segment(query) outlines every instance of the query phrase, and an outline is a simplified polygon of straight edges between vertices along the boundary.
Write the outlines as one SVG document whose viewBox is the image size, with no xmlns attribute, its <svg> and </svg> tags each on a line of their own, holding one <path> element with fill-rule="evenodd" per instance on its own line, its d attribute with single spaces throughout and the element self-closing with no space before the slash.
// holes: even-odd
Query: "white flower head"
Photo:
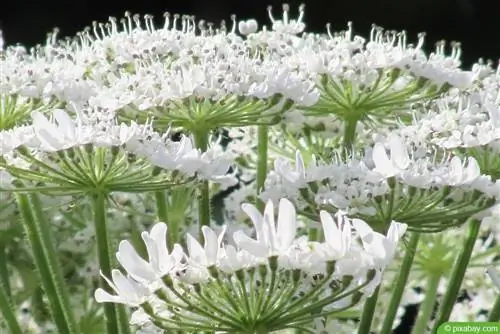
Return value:
<svg viewBox="0 0 500 334">
<path fill-rule="evenodd" d="M 351 236 L 352 232 L 350 220 L 346 217 L 344 212 L 340 211 L 336 214 L 337 222 L 333 219 L 332 215 L 325 211 L 321 211 L 320 216 L 325 240 L 324 244 L 321 244 L 321 252 L 323 252 L 329 260 L 337 260 L 345 256 L 350 249 L 351 243 Z"/>
<path fill-rule="evenodd" d="M 128 273 L 132 277 L 136 280 L 145 284 L 151 284 L 166 275 L 177 269 L 181 269 L 181 261 L 183 257 L 183 251 L 180 245 L 175 244 L 170 254 L 167 248 L 167 225 L 161 222 L 154 225 L 149 233 L 144 231 L 141 235 L 147 250 L 149 261 L 143 260 L 131 244 L 126 240 L 119 243 L 119 250 L 116 255 L 117 260 Z"/>
<path fill-rule="evenodd" d="M 253 255 L 261 258 L 265 258 L 275 255 L 285 255 L 288 251 L 294 242 L 297 228 L 296 213 L 293 205 L 288 199 L 281 199 L 279 203 L 279 210 L 277 224 L 274 215 L 274 206 L 272 201 L 268 201 L 265 208 L 263 217 L 254 205 L 250 204 L 243 204 L 242 208 L 252 221 L 254 225 L 256 234 L 256 241 L 239 231 L 234 234 L 234 240 L 238 246 Z"/>
<path fill-rule="evenodd" d="M 396 135 L 392 135 L 389 137 L 390 157 L 387 154 L 385 147 L 382 143 L 378 142 L 375 145 L 372 152 L 372 159 L 375 166 L 374 170 L 386 177 L 390 177 L 398 175 L 410 166 L 410 159 L 406 145 L 400 137 Z"/>
<path fill-rule="evenodd" d="M 186 241 L 189 255 L 188 258 L 188 262 L 193 265 L 207 267 L 217 264 L 222 252 L 222 243 L 226 229 L 224 226 L 222 230 L 218 236 L 214 230 L 207 226 L 201 226 L 204 242 L 204 247 L 190 234 L 187 234 L 187 239 Z"/>
<path fill-rule="evenodd" d="M 399 241 L 406 231 L 407 225 L 393 221 L 391 223 L 386 236 L 373 230 L 367 223 L 360 219 L 353 219 L 352 222 L 354 228 L 358 233 L 361 239 L 364 248 L 368 255 L 371 255 L 377 266 L 384 267 L 388 265 L 392 260 L 395 254 Z"/>
<path fill-rule="evenodd" d="M 145 302 L 150 294 L 150 290 L 145 286 L 131 278 L 126 276 L 118 270 L 114 269 L 111 273 L 112 277 L 111 281 L 101 273 L 102 276 L 117 295 L 113 295 L 100 288 L 96 290 L 94 296 L 97 302 L 101 303 L 103 302 L 120 303 L 135 307 Z"/>
</svg>

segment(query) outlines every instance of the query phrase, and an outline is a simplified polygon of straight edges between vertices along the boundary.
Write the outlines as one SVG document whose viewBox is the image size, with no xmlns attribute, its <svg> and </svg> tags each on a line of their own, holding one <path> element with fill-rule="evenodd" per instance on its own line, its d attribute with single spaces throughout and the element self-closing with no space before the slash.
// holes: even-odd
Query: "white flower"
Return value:
<svg viewBox="0 0 500 334">
<path fill-rule="evenodd" d="M 284 184 L 289 187 L 292 186 L 296 188 L 300 188 L 305 185 L 306 179 L 305 168 L 301 153 L 297 149 L 295 156 L 295 168 L 292 168 L 289 160 L 279 157 L 275 160 L 274 167 L 274 172 L 278 174 L 281 177 Z"/>
<path fill-rule="evenodd" d="M 202 230 L 204 241 L 204 246 L 202 247 L 200 243 L 190 234 L 187 234 L 187 240 L 186 240 L 188 251 L 188 262 L 191 264 L 196 266 L 209 267 L 218 263 L 218 260 L 221 254 L 221 247 L 222 241 L 224 237 L 225 231 L 224 227 L 221 232 L 218 236 L 210 227 L 206 226 L 202 226 L 201 230 Z"/>
<path fill-rule="evenodd" d="M 407 225 L 393 221 L 390 226 L 386 236 L 374 231 L 367 223 L 359 219 L 353 219 L 352 223 L 355 229 L 359 234 L 364 248 L 368 254 L 372 257 L 376 265 L 382 268 L 387 266 L 392 260 L 396 251 L 399 241 L 407 229 Z"/>
<path fill-rule="evenodd" d="M 53 116 L 56 122 L 50 122 L 44 115 L 37 111 L 32 112 L 33 127 L 37 138 L 40 142 L 39 150 L 51 152 L 61 150 L 75 146 L 90 143 L 95 133 L 91 128 L 81 126 L 64 111 L 59 109 L 53 110 Z"/>
<path fill-rule="evenodd" d="M 116 255 L 118 261 L 131 277 L 140 282 L 145 284 L 149 284 L 153 283 L 162 277 L 169 274 L 175 269 L 181 269 L 181 261 L 183 257 L 183 251 L 180 245 L 174 245 L 172 252 L 168 252 L 166 239 L 167 233 L 167 225 L 164 223 L 157 223 L 152 228 L 150 232 L 142 232 L 141 236 L 146 246 L 149 260 L 149 262 L 140 257 L 129 241 L 121 241 L 119 245 L 119 250 Z"/>
<path fill-rule="evenodd" d="M 390 159 L 383 144 L 378 142 L 375 145 L 372 152 L 372 159 L 375 166 L 374 171 L 378 172 L 386 177 L 390 177 L 398 175 L 403 171 L 409 167 L 410 163 L 409 155 L 405 144 L 401 138 L 396 135 L 392 135 L 389 137 L 390 155 Z"/>
<path fill-rule="evenodd" d="M 459 157 L 456 156 L 451 159 L 448 170 L 443 170 L 442 174 L 438 176 L 440 183 L 444 185 L 457 186 L 470 184 L 479 178 L 481 174 L 479 166 L 477 162 L 473 157 L 469 157 L 466 168 Z"/>
<path fill-rule="evenodd" d="M 262 216 L 256 207 L 251 204 L 243 204 L 242 208 L 249 217 L 254 225 L 256 233 L 256 240 L 249 237 L 242 232 L 235 232 L 234 237 L 235 243 L 241 248 L 258 257 L 265 258 L 275 255 L 285 255 L 292 245 L 295 239 L 297 225 L 295 208 L 289 200 L 285 199 L 281 199 L 279 203 L 279 211 L 277 224 L 275 223 L 274 208 L 272 201 L 267 202 L 264 212 L 264 216 Z"/>
<path fill-rule="evenodd" d="M 320 244 L 320 252 L 324 254 L 327 258 L 327 260 L 337 260 L 345 256 L 350 251 L 351 245 L 351 223 L 345 216 L 344 212 L 340 211 L 336 214 L 337 218 L 337 222 L 335 222 L 331 214 L 325 211 L 321 211 L 320 216 L 325 240 L 324 244 Z"/>
<path fill-rule="evenodd" d="M 106 277 L 101 274 L 109 285 L 117 295 L 112 295 L 100 288 L 96 289 L 94 296 L 97 302 L 101 303 L 104 302 L 120 303 L 135 307 L 145 302 L 150 294 L 150 290 L 140 283 L 124 275 L 118 270 L 114 269 L 111 273 L 112 275 L 112 282 Z"/>
<path fill-rule="evenodd" d="M 237 250 L 233 245 L 228 245 L 223 249 L 223 253 L 220 259 L 219 267 L 223 271 L 228 273 L 232 273 L 236 271 L 241 269 L 253 267 L 262 262 L 245 250 Z"/>
</svg>

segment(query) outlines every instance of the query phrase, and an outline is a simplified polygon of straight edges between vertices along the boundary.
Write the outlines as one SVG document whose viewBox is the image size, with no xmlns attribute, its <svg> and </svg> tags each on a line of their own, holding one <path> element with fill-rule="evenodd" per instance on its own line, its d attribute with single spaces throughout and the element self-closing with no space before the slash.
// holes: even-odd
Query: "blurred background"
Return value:
<svg viewBox="0 0 500 334">
<path fill-rule="evenodd" d="M 315 0 L 305 1 L 288 1 L 292 9 L 292 17 L 295 17 L 299 4 L 306 3 L 306 13 L 305 20 L 308 31 L 324 32 L 326 23 L 331 23 L 333 30 L 344 30 L 348 21 L 353 21 L 356 34 L 367 36 L 373 23 L 390 30 L 406 30 L 408 34 L 408 41 L 416 41 L 418 32 L 426 32 L 426 51 L 433 51 L 435 43 L 441 40 L 462 42 L 462 66 L 467 69 L 480 58 L 491 60 L 497 64 L 500 57 L 499 10 L 500 0 L 331 0 L 327 1 Z M 118 1 L 102 0 L 17 0 L 0 0 L 0 29 L 7 44 L 21 43 L 29 47 L 44 42 L 47 33 L 57 26 L 60 30 L 59 37 L 72 36 L 94 21 L 106 22 L 109 16 L 122 17 L 126 10 L 135 13 L 155 15 L 157 24 L 163 23 L 163 13 L 195 14 L 197 18 L 218 24 L 223 18 L 228 22 L 231 14 L 236 14 L 238 19 L 256 18 L 260 24 L 269 24 L 266 8 L 272 4 L 275 17 L 281 16 L 282 1 L 276 0 L 138 0 L 122 0 Z M 409 326 L 414 320 L 415 309 L 410 308 L 396 333 L 401 334 L 409 333 Z"/>
<path fill-rule="evenodd" d="M 443 39 L 450 41 L 461 41 L 463 49 L 463 66 L 468 67 L 481 57 L 495 61 L 500 57 L 499 13 L 498 9 L 500 2 L 496 0 L 314 0 L 287 1 L 295 9 L 303 1 L 306 5 L 306 21 L 309 31 L 323 32 L 326 23 L 330 22 L 335 30 L 345 29 L 347 21 L 353 21 L 356 34 L 368 35 L 372 22 L 387 29 L 406 30 L 409 34 L 409 40 L 414 40 L 419 32 L 427 32 L 427 49 L 432 50 L 436 41 Z M 211 22 L 218 23 L 223 19 L 228 20 L 231 14 L 236 14 L 238 18 L 256 18 L 262 23 L 268 23 L 266 7 L 272 4 L 277 16 L 281 10 L 282 1 L 276 0 L 144 0 L 45 0 L 0 0 L 0 27 L 3 31 L 4 38 L 8 44 L 21 43 L 29 47 L 44 41 L 46 33 L 56 26 L 60 29 L 60 37 L 71 36 L 93 21 L 107 21 L 109 16 L 121 17 L 126 10 L 136 13 L 155 15 L 160 23 L 164 10 L 173 13 L 192 14 Z"/>
</svg>

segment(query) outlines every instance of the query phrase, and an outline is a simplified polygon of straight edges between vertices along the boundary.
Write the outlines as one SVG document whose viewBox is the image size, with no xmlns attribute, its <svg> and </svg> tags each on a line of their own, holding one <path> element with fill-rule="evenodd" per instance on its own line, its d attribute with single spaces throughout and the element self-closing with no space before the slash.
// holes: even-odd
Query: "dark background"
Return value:
<svg viewBox="0 0 500 334">
<path fill-rule="evenodd" d="M 306 22 L 310 31 L 324 31 L 325 23 L 330 22 L 335 30 L 345 29 L 347 21 L 354 21 L 355 32 L 364 35 L 368 35 L 372 22 L 389 29 L 407 30 L 409 34 L 408 41 L 415 40 L 418 32 L 427 31 L 427 48 L 432 51 L 435 42 L 441 39 L 462 42 L 464 67 L 468 67 L 482 57 L 496 61 L 500 55 L 500 45 L 498 0 L 333 0 L 327 1 L 316 0 L 288 1 L 295 11 L 300 3 L 306 2 Z M 126 10 L 136 13 L 156 15 L 158 21 L 162 21 L 162 13 L 167 10 L 173 13 L 194 14 L 198 17 L 217 23 L 235 13 L 239 19 L 256 17 L 261 23 L 268 24 L 266 8 L 269 4 L 273 5 L 276 16 L 280 15 L 282 1 L 276 0 L 120 0 L 113 1 L 106 0 L 0 0 L 0 26 L 4 31 L 3 35 L 8 44 L 20 43 L 31 46 L 44 41 L 46 33 L 56 26 L 60 28 L 60 36 L 71 36 L 93 21 L 106 21 L 109 16 L 121 17 Z"/>
<path fill-rule="evenodd" d="M 391 30 L 406 30 L 408 34 L 408 41 L 416 41 L 418 32 L 426 32 L 426 49 L 432 51 L 436 42 L 442 39 L 461 42 L 463 67 L 468 68 L 480 58 L 492 60 L 496 64 L 500 54 L 500 13 L 499 8 L 500 0 L 332 0 L 328 1 L 314 0 L 288 1 L 292 8 L 291 17 L 296 17 L 298 5 L 303 2 L 307 5 L 305 20 L 308 31 L 323 32 L 327 21 L 331 23 L 334 30 L 344 30 L 348 21 L 353 21 L 355 33 L 368 36 L 372 23 Z M 135 13 L 155 15 L 157 23 L 162 23 L 162 14 L 166 11 L 183 14 L 192 14 L 211 22 L 218 23 L 223 19 L 229 20 L 230 14 L 236 14 L 239 19 L 256 18 L 260 24 L 269 25 L 266 7 L 273 4 L 275 17 L 280 17 L 282 1 L 276 0 L 119 0 L 115 2 L 108 0 L 0 0 L 0 26 L 7 44 L 21 43 L 29 47 L 44 42 L 47 33 L 57 26 L 60 30 L 60 37 L 71 36 L 94 21 L 106 22 L 109 16 L 122 17 L 126 10 Z M 415 309 L 413 306 L 396 333 L 405 334 L 410 332 L 409 325 L 414 321 Z"/>
</svg>

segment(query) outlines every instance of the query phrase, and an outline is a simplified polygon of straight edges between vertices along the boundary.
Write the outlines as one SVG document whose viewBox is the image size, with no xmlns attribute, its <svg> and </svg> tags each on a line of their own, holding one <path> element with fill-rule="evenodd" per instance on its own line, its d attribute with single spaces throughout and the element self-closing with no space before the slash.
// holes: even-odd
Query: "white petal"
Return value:
<svg viewBox="0 0 500 334">
<path fill-rule="evenodd" d="M 391 157 L 392 163 L 400 169 L 405 169 L 410 165 L 410 161 L 407 149 L 401 138 L 399 136 L 393 135 L 390 139 Z"/>
<path fill-rule="evenodd" d="M 99 288 L 94 292 L 94 297 L 98 303 L 108 302 L 115 303 L 125 303 L 123 299 L 121 297 L 112 295 L 100 288 Z"/>
<path fill-rule="evenodd" d="M 266 205 L 264 210 L 263 225 L 263 238 L 261 239 L 258 238 L 258 241 L 262 243 L 262 242 L 266 245 L 271 247 L 271 249 L 276 249 L 276 227 L 274 213 L 274 206 L 272 200 L 269 200 Z"/>
<path fill-rule="evenodd" d="M 119 247 L 118 253 L 116 254 L 116 258 L 125 270 L 133 277 L 139 280 L 144 280 L 149 281 L 155 279 L 154 275 L 148 262 L 141 258 L 133 247 L 128 241 L 125 240 L 120 242 Z"/>
<path fill-rule="evenodd" d="M 219 245 L 217 235 L 211 228 L 207 226 L 203 226 L 202 228 L 202 232 L 204 237 L 204 249 L 205 251 L 208 264 L 209 265 L 215 264 L 217 260 L 217 258 L 219 251 Z"/>
<path fill-rule="evenodd" d="M 264 240 L 263 229 L 263 219 L 262 215 L 259 211 L 254 205 L 246 203 L 245 203 L 241 205 L 242 210 L 246 213 L 251 220 L 253 224 L 254 225 L 258 240 Z"/>
<path fill-rule="evenodd" d="M 326 211 L 322 210 L 321 212 L 320 210 L 320 219 L 323 227 L 325 242 L 331 246 L 334 246 L 339 243 L 339 240 L 340 232 L 332 216 Z"/>
<path fill-rule="evenodd" d="M 168 229 L 165 223 L 160 222 L 154 225 L 151 229 L 149 235 L 152 240 L 154 240 L 155 246 L 155 250 L 151 249 L 150 261 L 158 269 L 162 259 L 167 259 L 169 256 L 167 245 L 167 235 Z M 151 257 L 152 254 L 156 254 L 157 258 L 153 259 Z M 148 255 L 152 246 L 154 245 L 150 245 L 148 249 Z M 145 246 L 148 247 L 148 245 Z"/>
<path fill-rule="evenodd" d="M 186 237 L 186 241 L 190 260 L 191 260 L 199 264 L 205 265 L 206 263 L 206 256 L 205 251 L 201 245 L 191 234 L 187 234 Z"/>
<path fill-rule="evenodd" d="M 474 180 L 480 176 L 481 175 L 480 170 L 480 168 L 475 158 L 471 157 L 469 157 L 468 160 L 468 164 L 466 168 L 466 170 L 467 178 L 469 182 Z"/>
<path fill-rule="evenodd" d="M 365 238 L 364 237 L 372 234 L 375 233 L 371 227 L 364 221 L 360 219 L 352 219 L 352 223 L 354 227 L 361 237 L 361 238 Z"/>
<path fill-rule="evenodd" d="M 59 126 L 59 130 L 67 137 L 70 138 L 74 138 L 76 130 L 75 129 L 75 125 L 73 119 L 64 111 L 60 109 L 57 109 L 53 111 L 53 113 L 54 117 L 57 122 Z"/>
<path fill-rule="evenodd" d="M 305 168 L 303 159 L 301 154 L 299 150 L 297 150 L 296 153 L 296 159 L 295 163 L 296 171 L 299 175 L 300 178 L 303 178 L 305 174 Z"/>
<path fill-rule="evenodd" d="M 393 167 L 392 169 L 392 164 L 388 156 L 384 146 L 382 143 L 376 143 L 372 151 L 372 159 L 375 165 L 375 169 L 381 173 L 383 174 L 388 173 L 392 173 Z"/>
<path fill-rule="evenodd" d="M 233 234 L 233 239 L 237 246 L 241 249 L 245 250 L 251 254 L 257 257 L 266 258 L 268 255 L 268 250 L 266 246 L 249 237 L 242 231 L 238 231 Z"/>
<path fill-rule="evenodd" d="M 291 245 L 295 238 L 297 226 L 295 208 L 291 202 L 284 198 L 280 200 L 279 206 L 279 210 L 277 226 L 277 237 L 280 242 L 281 247 L 287 248 Z"/>
</svg>

